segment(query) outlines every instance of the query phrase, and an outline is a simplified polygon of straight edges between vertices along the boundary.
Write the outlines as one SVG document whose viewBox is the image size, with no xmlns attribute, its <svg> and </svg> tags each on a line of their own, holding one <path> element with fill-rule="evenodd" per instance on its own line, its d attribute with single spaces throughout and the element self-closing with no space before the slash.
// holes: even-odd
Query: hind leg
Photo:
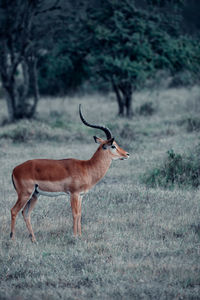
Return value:
<svg viewBox="0 0 200 300">
<path fill-rule="evenodd" d="M 73 219 L 73 230 L 75 237 L 77 234 L 77 230 L 78 232 L 78 233 L 81 237 L 81 206 L 82 196 L 81 198 L 79 194 L 71 194 L 71 203 Z"/>
<path fill-rule="evenodd" d="M 31 211 L 32 211 L 37 201 L 39 194 L 35 191 L 31 198 L 27 203 L 24 208 L 22 212 L 22 214 L 24 218 L 28 231 L 29 231 L 32 242 L 36 242 L 35 236 L 31 225 L 30 218 Z"/>
<path fill-rule="evenodd" d="M 18 195 L 18 199 L 16 203 L 11 210 L 11 231 L 10 236 L 13 240 L 14 239 L 15 229 L 16 217 L 19 212 L 24 206 L 28 200 L 31 197 L 31 193 L 27 192 L 26 193 L 20 194 Z"/>
</svg>

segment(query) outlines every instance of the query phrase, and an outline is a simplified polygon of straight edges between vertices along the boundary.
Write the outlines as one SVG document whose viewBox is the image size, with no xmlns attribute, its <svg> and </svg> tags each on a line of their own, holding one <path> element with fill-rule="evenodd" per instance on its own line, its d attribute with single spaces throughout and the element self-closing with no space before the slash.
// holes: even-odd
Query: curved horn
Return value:
<svg viewBox="0 0 200 300">
<path fill-rule="evenodd" d="M 106 134 L 107 140 L 111 139 L 112 137 L 111 131 L 106 127 L 102 126 L 101 126 L 90 124 L 85 120 L 82 114 L 81 109 L 81 104 L 79 104 L 79 111 L 80 117 L 82 121 L 86 126 L 102 130 Z"/>
</svg>

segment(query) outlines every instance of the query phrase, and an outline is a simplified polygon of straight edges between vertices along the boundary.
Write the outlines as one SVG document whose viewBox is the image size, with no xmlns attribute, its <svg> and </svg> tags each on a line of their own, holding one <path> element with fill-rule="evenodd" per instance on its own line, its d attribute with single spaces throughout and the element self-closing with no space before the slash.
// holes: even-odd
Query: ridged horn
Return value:
<svg viewBox="0 0 200 300">
<path fill-rule="evenodd" d="M 106 135 L 107 140 L 110 140 L 112 137 L 111 131 L 106 127 L 105 126 L 101 126 L 97 125 L 89 124 L 84 118 L 81 111 L 81 104 L 79 104 L 79 114 L 82 121 L 86 126 L 93 128 L 99 129 L 103 131 L 104 131 L 104 132 Z"/>
</svg>

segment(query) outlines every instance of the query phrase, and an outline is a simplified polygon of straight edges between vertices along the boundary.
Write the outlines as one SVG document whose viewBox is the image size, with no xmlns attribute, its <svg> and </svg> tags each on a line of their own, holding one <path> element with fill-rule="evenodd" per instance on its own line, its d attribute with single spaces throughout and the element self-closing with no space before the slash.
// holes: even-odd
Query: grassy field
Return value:
<svg viewBox="0 0 200 300">
<path fill-rule="evenodd" d="M 29 122 L 25 120 L 15 124 L 0 126 L 0 189 L 1 193 L 0 208 L 0 299 L 12 299 L 16 300 L 35 299 L 157 299 L 200 299 L 200 190 L 185 187 L 169 189 L 159 187 L 152 189 L 142 183 L 142 178 L 145 173 L 163 162 L 167 151 L 172 149 L 181 154 L 191 152 L 200 142 L 200 127 L 189 128 L 189 119 L 199 119 L 200 107 L 200 89 L 196 87 L 190 89 L 180 89 L 162 90 L 154 92 L 146 91 L 135 95 L 134 104 L 135 114 L 132 120 L 116 117 L 117 107 L 113 95 L 105 96 L 72 97 L 53 99 L 44 99 L 39 103 L 37 119 Z M 83 234 L 81 238 L 74 238 L 72 231 L 72 217 L 69 199 L 65 197 L 49 198 L 41 196 L 32 214 L 32 223 L 38 244 L 31 244 L 21 213 L 17 217 L 15 242 L 10 241 L 10 210 L 16 201 L 16 194 L 11 181 L 11 170 L 23 161 L 34 158 L 52 158 L 56 159 L 72 157 L 83 159 L 89 158 L 97 147 L 92 138 L 94 134 L 103 137 L 101 133 L 85 127 L 81 122 L 78 115 L 78 103 L 83 105 L 83 113 L 88 120 L 108 125 L 119 144 L 130 153 L 130 159 L 126 161 L 114 161 L 105 178 L 83 198 L 82 219 L 82 228 Z M 142 115 L 141 105 L 151 101 L 154 112 L 150 117 Z M 5 123 L 6 111 L 5 103 L 0 100 L 0 122 Z"/>
</svg>

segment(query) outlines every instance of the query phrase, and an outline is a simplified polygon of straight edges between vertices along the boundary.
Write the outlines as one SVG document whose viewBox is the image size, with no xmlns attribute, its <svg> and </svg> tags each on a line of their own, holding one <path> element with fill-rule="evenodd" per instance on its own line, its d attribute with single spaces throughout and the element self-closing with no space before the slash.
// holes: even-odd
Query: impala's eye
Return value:
<svg viewBox="0 0 200 300">
<path fill-rule="evenodd" d="M 112 149 L 116 149 L 116 146 L 112 145 L 111 147 Z"/>
</svg>

